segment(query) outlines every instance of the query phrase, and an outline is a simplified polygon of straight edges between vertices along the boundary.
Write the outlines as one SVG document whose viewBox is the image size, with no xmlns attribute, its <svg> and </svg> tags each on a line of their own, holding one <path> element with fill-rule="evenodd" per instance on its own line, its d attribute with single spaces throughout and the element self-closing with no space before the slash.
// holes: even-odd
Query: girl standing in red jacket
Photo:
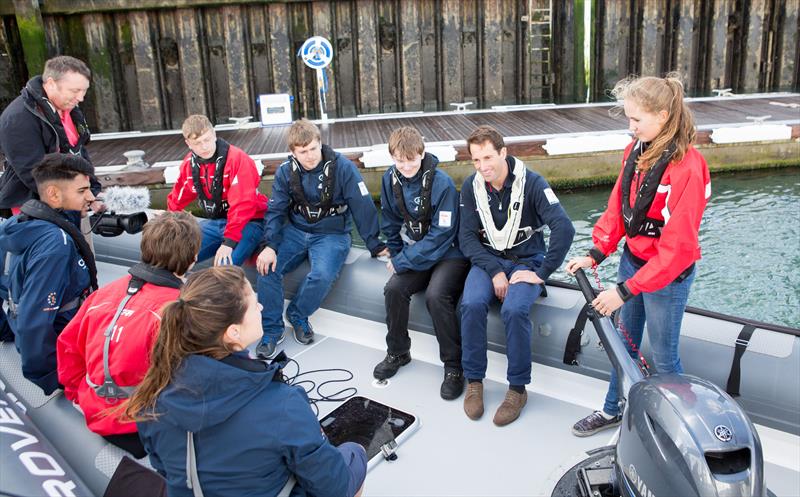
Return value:
<svg viewBox="0 0 800 497">
<path fill-rule="evenodd" d="M 655 368 L 658 373 L 679 373 L 683 371 L 678 352 L 681 322 L 695 274 L 695 263 L 701 256 L 698 238 L 701 219 L 710 195 L 710 176 L 705 160 L 692 145 L 695 135 L 693 117 L 685 103 L 682 84 L 675 74 L 664 78 L 650 77 L 622 80 L 613 90 L 614 97 L 622 101 L 634 140 L 625 150 L 620 174 L 610 196 L 607 208 L 593 229 L 593 245 L 587 256 L 572 258 L 565 267 L 570 273 L 599 264 L 617 249 L 618 242 L 624 237 L 625 243 L 620 263 L 617 286 L 601 292 L 591 304 L 602 315 L 608 315 L 620 308 L 620 323 L 636 348 L 626 343 L 633 358 L 641 343 L 645 321 L 648 329 Z M 576 436 L 587 436 L 618 425 L 622 418 L 618 398 L 616 371 L 612 370 L 609 388 L 603 409 L 577 422 L 571 429 Z"/>
<path fill-rule="evenodd" d="M 145 457 L 145 452 L 138 435 L 135 423 L 121 419 L 121 410 L 112 410 L 127 398 L 135 387 L 140 383 L 148 369 L 151 351 L 156 339 L 161 319 L 161 308 L 168 302 L 178 298 L 184 275 L 194 264 L 200 247 L 201 235 L 197 221 L 188 213 L 164 213 L 144 225 L 140 246 L 142 262 L 132 267 L 127 275 L 101 288 L 90 295 L 60 335 L 57 342 L 58 377 L 67 398 L 80 406 L 89 429 L 138 458 Z"/>
</svg>

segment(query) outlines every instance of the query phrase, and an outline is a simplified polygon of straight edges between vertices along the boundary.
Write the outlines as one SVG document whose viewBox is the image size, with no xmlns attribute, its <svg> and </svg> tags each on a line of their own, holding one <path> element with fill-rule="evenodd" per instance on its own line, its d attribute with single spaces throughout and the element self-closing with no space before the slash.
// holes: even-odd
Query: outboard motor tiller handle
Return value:
<svg viewBox="0 0 800 497">
<path fill-rule="evenodd" d="M 629 391 L 632 385 L 642 380 L 645 375 L 638 365 L 629 354 L 610 317 L 605 317 L 590 308 L 589 315 L 608 356 L 617 373 L 620 382 L 619 396 L 627 400 Z M 591 304 L 595 297 L 592 287 L 583 269 L 578 269 L 575 274 L 579 286 L 587 302 Z"/>
</svg>

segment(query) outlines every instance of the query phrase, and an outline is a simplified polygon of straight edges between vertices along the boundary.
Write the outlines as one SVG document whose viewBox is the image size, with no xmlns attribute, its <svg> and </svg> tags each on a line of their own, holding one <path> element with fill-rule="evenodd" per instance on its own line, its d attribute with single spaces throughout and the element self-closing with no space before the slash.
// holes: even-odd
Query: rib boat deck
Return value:
<svg viewBox="0 0 800 497">
<path fill-rule="evenodd" d="M 551 106 L 523 106 L 506 110 L 480 110 L 461 112 L 419 113 L 371 115 L 354 118 L 337 119 L 321 126 L 323 141 L 336 149 L 360 148 L 385 143 L 391 131 L 402 125 L 416 126 L 428 142 L 442 142 L 461 141 L 479 124 L 493 125 L 510 142 L 522 142 L 552 135 L 583 133 L 600 133 L 628 128 L 624 118 L 610 115 L 611 103 Z M 800 123 L 800 94 L 772 94 L 714 98 L 701 98 L 688 101 L 698 127 L 716 125 L 749 123 L 748 117 L 771 116 L 767 122 Z M 135 149 L 145 150 L 148 163 L 180 160 L 186 154 L 186 147 L 179 131 L 148 133 L 128 133 L 95 135 L 89 147 L 94 166 L 109 166 L 124 163 L 122 152 Z M 218 135 L 241 148 L 251 155 L 262 155 L 286 152 L 285 137 L 289 125 L 260 127 L 256 124 L 235 129 L 225 126 L 218 128 Z"/>
<path fill-rule="evenodd" d="M 412 363 L 405 367 L 383 387 L 374 383 L 371 372 L 373 367 L 385 354 L 385 324 L 323 309 L 310 318 L 318 334 L 310 346 L 301 346 L 288 337 L 282 347 L 298 364 L 301 372 L 331 368 L 345 368 L 353 373 L 353 380 L 323 386 L 323 394 L 331 395 L 345 387 L 355 387 L 361 395 L 413 414 L 421 421 L 418 430 L 397 449 L 397 461 L 382 461 L 367 474 L 364 496 L 499 496 L 549 495 L 562 474 L 586 456 L 586 451 L 615 443 L 616 433 L 606 432 L 585 439 L 570 435 L 570 424 L 601 403 L 606 387 L 605 381 L 534 363 L 533 382 L 528 387 L 529 401 L 520 418 L 509 426 L 498 428 L 492 424 L 493 413 L 502 401 L 505 391 L 505 356 L 490 350 L 485 392 L 486 414 L 478 421 L 470 421 L 463 412 L 462 399 L 447 402 L 439 398 L 438 390 L 442 375 L 435 338 L 429 334 L 412 331 Z M 123 453 L 84 428 L 81 414 L 71 407 L 61 393 L 46 397 L 17 373 L 5 376 L 9 386 L 22 397 L 33 415 L 40 411 L 37 424 L 51 442 L 71 463 L 98 496 Z M 764 450 L 765 472 L 768 488 L 778 496 L 800 496 L 800 440 L 796 436 L 757 424 Z M 127 267 L 99 262 L 103 284 L 125 274 Z M 317 383 L 346 376 L 340 372 L 320 372 L 303 377 Z M 11 344 L 2 344 L 0 355 L 6 367 L 12 367 L 16 353 Z M 339 403 L 318 403 L 320 419 Z M 290 377 L 297 370 L 290 364 L 285 371 Z"/>
</svg>

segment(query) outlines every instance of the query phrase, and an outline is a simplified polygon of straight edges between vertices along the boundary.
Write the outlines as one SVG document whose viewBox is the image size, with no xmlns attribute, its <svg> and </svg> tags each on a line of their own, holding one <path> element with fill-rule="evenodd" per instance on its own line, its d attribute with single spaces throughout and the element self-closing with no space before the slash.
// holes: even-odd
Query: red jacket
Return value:
<svg viewBox="0 0 800 497">
<path fill-rule="evenodd" d="M 703 157 L 694 147 L 690 146 L 681 162 L 668 165 L 661 179 L 657 192 L 646 217 L 665 221 L 659 237 L 638 236 L 626 239 L 626 243 L 633 255 L 647 262 L 625 284 L 632 294 L 656 291 L 667 286 L 692 264 L 702 256 L 698 238 L 701 219 L 711 193 L 709 170 Z M 607 256 L 615 251 L 625 232 L 622 215 L 621 181 L 625 163 L 635 141 L 625 149 L 620 175 L 610 195 L 607 208 L 595 226 L 593 232 L 593 241 L 595 248 Z M 637 182 L 632 180 L 630 197 L 631 207 L 636 198 Z"/>
<path fill-rule="evenodd" d="M 251 220 L 264 218 L 268 200 L 266 196 L 258 191 L 260 178 L 254 162 L 245 152 L 237 147 L 230 145 L 224 170 L 222 200 L 228 201 L 229 207 L 224 237 L 230 246 L 240 243 L 244 226 Z M 180 167 L 179 177 L 167 198 L 167 208 L 171 211 L 181 211 L 198 198 L 193 180 L 191 166 L 191 151 L 185 157 Z M 200 177 L 206 195 L 211 195 L 211 185 L 206 183 L 206 177 L 210 183 L 214 176 L 216 165 L 213 163 L 201 165 Z"/>
<path fill-rule="evenodd" d="M 125 276 L 92 293 L 59 336 L 57 343 L 58 377 L 68 399 L 79 404 L 85 416 L 88 428 L 102 436 L 137 432 L 135 422 L 119 422 L 118 415 L 105 417 L 103 411 L 118 406 L 98 396 L 86 380 L 87 372 L 90 382 L 100 386 L 104 380 L 103 356 L 104 334 L 127 291 L 131 276 Z M 158 333 L 161 308 L 168 302 L 178 298 L 180 281 L 175 277 L 175 287 L 159 286 L 147 282 L 127 303 L 115 326 L 117 330 L 111 340 L 109 352 L 109 369 L 116 384 L 120 386 L 136 386 L 141 382 L 149 366 L 151 351 Z"/>
</svg>

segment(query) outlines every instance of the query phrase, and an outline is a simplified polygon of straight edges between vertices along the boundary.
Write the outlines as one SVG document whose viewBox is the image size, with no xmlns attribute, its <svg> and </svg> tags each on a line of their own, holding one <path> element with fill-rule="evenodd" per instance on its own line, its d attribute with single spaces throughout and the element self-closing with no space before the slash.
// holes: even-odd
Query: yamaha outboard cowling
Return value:
<svg viewBox="0 0 800 497">
<path fill-rule="evenodd" d="M 751 422 L 736 402 L 716 385 L 696 377 L 672 374 L 651 376 L 633 385 L 629 393 L 616 451 L 617 481 L 622 495 L 645 497 L 674 495 L 689 496 L 766 496 L 761 443 Z"/>
<path fill-rule="evenodd" d="M 625 497 L 688 496 L 709 497 L 769 496 L 764 480 L 763 457 L 760 440 L 750 420 L 734 399 L 713 383 L 693 376 L 676 374 L 647 375 L 630 356 L 610 318 L 601 316 L 592 310 L 589 314 L 618 377 L 620 397 L 625 407 L 617 447 L 608 447 L 587 453 L 589 457 L 568 471 L 554 489 L 553 496 L 575 495 L 590 496 L 616 494 Z M 588 303 L 593 301 L 594 293 L 585 274 L 579 269 L 575 276 Z"/>
</svg>

